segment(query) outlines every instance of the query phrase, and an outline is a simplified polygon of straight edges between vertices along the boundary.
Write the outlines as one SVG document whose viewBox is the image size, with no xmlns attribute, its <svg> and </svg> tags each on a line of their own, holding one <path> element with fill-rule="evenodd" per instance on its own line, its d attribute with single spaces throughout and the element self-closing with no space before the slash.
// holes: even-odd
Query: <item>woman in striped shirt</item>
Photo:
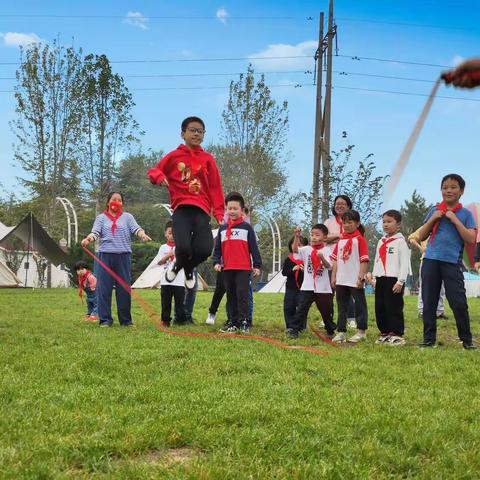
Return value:
<svg viewBox="0 0 480 480">
<path fill-rule="evenodd" d="M 131 284 L 131 236 L 134 234 L 144 241 L 152 240 L 137 223 L 131 214 L 123 211 L 123 195 L 118 192 L 113 192 L 108 195 L 106 210 L 96 218 L 91 232 L 81 243 L 83 247 L 94 241 L 99 240 L 98 258 L 112 270 L 118 276 L 129 285 Z M 111 308 L 112 292 L 115 284 L 116 288 L 116 299 L 118 318 L 121 326 L 132 326 L 131 307 L 131 298 L 129 292 L 115 282 L 115 280 L 104 268 L 100 267 L 97 273 L 97 297 L 99 321 L 100 327 L 111 327 L 113 323 Z"/>
</svg>

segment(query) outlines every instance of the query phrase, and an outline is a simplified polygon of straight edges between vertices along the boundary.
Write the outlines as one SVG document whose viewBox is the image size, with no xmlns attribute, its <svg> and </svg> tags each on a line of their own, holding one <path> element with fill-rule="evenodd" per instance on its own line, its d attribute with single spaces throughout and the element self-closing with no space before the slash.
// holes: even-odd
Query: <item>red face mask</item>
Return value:
<svg viewBox="0 0 480 480">
<path fill-rule="evenodd" d="M 109 203 L 109 207 L 112 212 L 117 213 L 122 211 L 123 203 L 119 201 L 110 201 Z"/>
</svg>

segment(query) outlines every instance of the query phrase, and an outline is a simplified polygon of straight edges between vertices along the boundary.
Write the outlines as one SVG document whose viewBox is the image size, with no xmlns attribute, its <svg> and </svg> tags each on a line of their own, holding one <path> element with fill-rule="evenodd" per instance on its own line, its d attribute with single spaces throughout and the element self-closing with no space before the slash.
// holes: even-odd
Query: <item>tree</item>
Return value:
<svg viewBox="0 0 480 480">
<path fill-rule="evenodd" d="M 284 173 L 285 161 L 283 154 L 288 126 L 288 108 L 286 101 L 279 105 L 272 97 L 263 75 L 256 81 L 254 71 L 250 64 L 245 75 L 241 74 L 239 80 L 230 84 L 229 98 L 222 115 L 222 144 L 207 148 L 215 155 L 221 174 L 225 192 L 235 190 L 243 194 L 249 204 L 258 209 L 264 209 L 273 198 L 286 190 L 286 177 Z"/>
<path fill-rule="evenodd" d="M 427 203 L 426 199 L 419 194 L 415 189 L 410 200 L 405 200 L 404 204 L 401 208 L 400 211 L 402 215 L 402 230 L 407 237 L 423 225 L 425 217 L 432 207 L 432 205 Z M 418 280 L 418 275 L 421 258 L 421 254 L 418 249 L 414 247 L 411 251 L 411 257 L 412 273 L 415 280 Z"/>
<path fill-rule="evenodd" d="M 121 76 L 112 72 L 110 62 L 106 56 L 87 55 L 84 60 L 82 75 L 82 87 L 85 99 L 83 106 L 82 128 L 83 138 L 81 151 L 83 155 L 82 166 L 82 177 L 86 183 L 88 196 L 95 200 L 97 213 L 102 207 L 104 199 L 113 186 L 115 179 L 115 164 L 118 153 L 127 151 L 137 140 L 138 124 L 134 119 L 131 113 L 134 103 L 131 95 L 124 83 Z"/>
<path fill-rule="evenodd" d="M 78 143 L 81 133 L 80 124 L 83 98 L 80 86 L 81 66 L 80 53 L 71 48 L 66 48 L 54 42 L 52 46 L 37 44 L 32 44 L 21 50 L 21 63 L 16 73 L 17 84 L 14 86 L 17 116 L 10 124 L 16 138 L 14 158 L 28 174 L 28 178 L 20 178 L 21 182 L 33 196 L 43 203 L 43 222 L 49 230 L 53 227 L 55 215 L 55 198 L 70 193 L 75 195 L 79 192 Z"/>
</svg>

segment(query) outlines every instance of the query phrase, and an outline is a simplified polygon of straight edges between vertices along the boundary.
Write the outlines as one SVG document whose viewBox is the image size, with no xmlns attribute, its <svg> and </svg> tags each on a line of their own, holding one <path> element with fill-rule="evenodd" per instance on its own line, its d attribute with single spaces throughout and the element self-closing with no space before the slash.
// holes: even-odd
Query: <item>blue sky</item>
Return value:
<svg viewBox="0 0 480 480">
<path fill-rule="evenodd" d="M 87 53 L 106 54 L 114 64 L 115 71 L 123 75 L 136 103 L 134 115 L 146 133 L 142 141 L 144 148 L 171 150 L 179 144 L 179 124 L 184 117 L 193 114 L 203 117 L 207 125 L 206 143 L 218 141 L 221 113 L 227 98 L 229 82 L 246 69 L 248 61 L 183 61 L 156 63 L 120 63 L 132 60 L 230 58 L 244 57 L 313 55 L 318 37 L 318 12 L 328 10 L 327 1 L 194 1 L 85 1 L 74 4 L 70 2 L 25 0 L 21 2 L 4 2 L 0 10 L 0 63 L 19 61 L 18 45 L 35 38 L 49 42 L 58 36 L 65 45 L 73 42 Z M 342 0 L 335 3 L 340 57 L 334 57 L 334 72 L 351 72 L 347 75 L 333 74 L 332 149 L 341 149 L 345 144 L 340 133 L 345 130 L 356 147 L 355 159 L 373 153 L 380 174 L 390 173 L 426 101 L 426 97 L 352 90 L 342 87 L 427 94 L 443 68 L 369 60 L 351 60 L 353 56 L 426 63 L 449 66 L 463 58 L 480 55 L 480 3 L 476 1 L 385 0 L 371 1 Z M 480 148 L 480 91 L 456 91 L 442 86 L 438 95 L 458 97 L 454 100 L 437 98 L 391 205 L 396 208 L 416 189 L 431 202 L 438 201 L 440 176 L 453 170 L 468 179 L 464 203 L 479 201 L 477 165 Z M 301 72 L 314 69 L 313 58 L 252 61 L 257 72 L 265 72 L 275 98 L 289 101 L 290 129 L 286 132 L 289 155 L 288 172 L 290 188 L 307 190 L 311 188 L 315 93 L 311 76 Z M 13 137 L 8 123 L 15 116 L 13 94 L 0 92 L 0 181 L 7 190 L 16 190 L 16 176 L 23 175 L 20 167 L 12 165 Z M 12 90 L 15 81 L 3 79 L 15 75 L 15 65 L 0 65 L 0 91 Z M 233 75 L 136 78 L 132 75 L 201 74 L 224 73 Z M 427 82 L 359 76 L 352 73 L 412 78 Z M 34 16 L 50 14 L 72 16 L 68 18 Z M 173 19 L 147 18 L 155 16 L 178 17 Z M 141 90 L 172 87 L 178 90 Z M 96 18 L 81 18 L 82 15 L 100 16 Z M 297 84 L 308 84 L 300 88 L 292 88 Z"/>
</svg>

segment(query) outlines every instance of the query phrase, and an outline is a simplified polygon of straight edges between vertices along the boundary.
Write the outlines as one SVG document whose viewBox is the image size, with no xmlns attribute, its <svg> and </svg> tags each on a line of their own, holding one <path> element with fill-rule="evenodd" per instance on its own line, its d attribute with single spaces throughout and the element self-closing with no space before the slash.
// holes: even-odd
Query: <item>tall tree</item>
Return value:
<svg viewBox="0 0 480 480">
<path fill-rule="evenodd" d="M 10 123 L 16 139 L 14 157 L 29 177 L 19 179 L 32 196 L 40 200 L 47 208 L 43 209 L 43 221 L 47 228 L 53 228 L 55 213 L 55 197 L 69 193 L 75 195 L 79 192 L 78 151 L 77 147 L 81 132 L 80 126 L 83 97 L 79 81 L 82 70 L 81 54 L 72 48 L 66 48 L 54 41 L 53 46 L 38 44 L 32 44 L 21 50 L 21 63 L 16 73 L 17 82 L 14 88 L 15 94 L 17 117 Z"/>
<path fill-rule="evenodd" d="M 84 92 L 83 119 L 83 141 L 81 150 L 83 155 L 82 170 L 82 176 L 87 185 L 87 194 L 95 201 L 97 210 L 101 209 L 104 198 L 111 189 L 115 180 L 116 158 L 121 153 L 125 153 L 137 139 L 136 134 L 139 133 L 138 124 L 134 119 L 131 112 L 134 105 L 132 96 L 125 85 L 122 77 L 113 72 L 108 58 L 104 55 L 87 55 L 84 60 L 82 75 L 82 88 Z"/>
<path fill-rule="evenodd" d="M 251 64 L 246 73 L 241 75 L 238 81 L 230 84 L 229 98 L 222 115 L 222 144 L 208 147 L 215 156 L 221 172 L 225 191 L 235 190 L 241 192 L 250 204 L 259 209 L 264 208 L 270 200 L 284 190 L 286 185 L 284 150 L 288 125 L 288 106 L 286 101 L 279 104 L 272 97 L 263 75 L 257 81 Z"/>
</svg>

